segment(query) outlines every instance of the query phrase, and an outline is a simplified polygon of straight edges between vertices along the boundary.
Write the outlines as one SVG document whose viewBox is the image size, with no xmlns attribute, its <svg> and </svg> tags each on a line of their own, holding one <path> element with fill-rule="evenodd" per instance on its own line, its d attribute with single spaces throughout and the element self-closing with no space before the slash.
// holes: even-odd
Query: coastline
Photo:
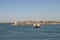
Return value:
<svg viewBox="0 0 60 40">
<path fill-rule="evenodd" d="M 18 22 L 14 23 L 16 22 L 12 22 L 12 24 L 17 25 L 28 25 L 39 24 L 60 24 L 60 22 L 58 21 L 22 21 L 24 22 L 19 21 Z"/>
<path fill-rule="evenodd" d="M 60 21 L 24 21 L 22 22 L 20 21 L 15 22 L 17 23 L 13 22 L 0 22 L 1 23 L 5 23 L 15 25 L 28 25 L 39 24 L 44 24 L 42 25 L 47 24 L 60 24 Z"/>
</svg>

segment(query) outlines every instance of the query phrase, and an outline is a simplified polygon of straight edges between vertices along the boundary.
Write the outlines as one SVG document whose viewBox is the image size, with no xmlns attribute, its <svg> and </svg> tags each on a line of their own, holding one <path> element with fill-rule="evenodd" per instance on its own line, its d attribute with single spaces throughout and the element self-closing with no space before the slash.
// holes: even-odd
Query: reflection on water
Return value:
<svg viewBox="0 0 60 40">
<path fill-rule="evenodd" d="M 60 25 L 59 24 L 53 25 L 43 25 L 39 28 L 35 28 L 32 26 L 13 26 L 9 24 L 0 24 L 0 40 L 60 40 Z"/>
</svg>

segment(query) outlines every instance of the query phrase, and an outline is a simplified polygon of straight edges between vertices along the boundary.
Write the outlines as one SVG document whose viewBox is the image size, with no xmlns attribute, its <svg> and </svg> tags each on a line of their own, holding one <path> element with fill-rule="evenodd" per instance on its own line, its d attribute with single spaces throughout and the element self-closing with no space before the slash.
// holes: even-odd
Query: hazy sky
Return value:
<svg viewBox="0 0 60 40">
<path fill-rule="evenodd" d="M 34 21 L 39 20 L 60 20 L 60 0 L 0 0 L 0 20 L 11 21 L 18 20 L 22 21 L 23 20 L 36 20 Z"/>
</svg>

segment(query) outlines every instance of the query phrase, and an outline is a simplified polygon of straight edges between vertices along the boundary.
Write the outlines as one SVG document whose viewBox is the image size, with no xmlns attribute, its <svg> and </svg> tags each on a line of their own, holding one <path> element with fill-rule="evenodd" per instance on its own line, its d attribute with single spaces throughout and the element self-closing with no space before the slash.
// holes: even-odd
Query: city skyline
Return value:
<svg viewBox="0 0 60 40">
<path fill-rule="evenodd" d="M 46 20 L 55 20 L 59 21 L 60 19 L 60 0 L 0 0 L 0 21 L 16 21 L 14 20 L 21 21 L 38 21 L 43 20 L 41 21 Z"/>
</svg>

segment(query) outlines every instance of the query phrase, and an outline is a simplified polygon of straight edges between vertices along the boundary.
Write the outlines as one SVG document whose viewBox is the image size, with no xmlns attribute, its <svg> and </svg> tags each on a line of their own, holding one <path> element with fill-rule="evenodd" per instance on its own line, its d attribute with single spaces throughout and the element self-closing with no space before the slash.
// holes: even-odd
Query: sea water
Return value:
<svg viewBox="0 0 60 40">
<path fill-rule="evenodd" d="M 20 26 L 15 26 L 10 24 L 4 23 L 0 23 L 0 40 L 60 40 L 60 24 L 55 24 L 51 25 L 53 24 L 49 25 L 41 25 L 40 28 L 35 28 L 33 27 L 35 26 L 31 25 L 26 26 L 28 25 Z"/>
</svg>

